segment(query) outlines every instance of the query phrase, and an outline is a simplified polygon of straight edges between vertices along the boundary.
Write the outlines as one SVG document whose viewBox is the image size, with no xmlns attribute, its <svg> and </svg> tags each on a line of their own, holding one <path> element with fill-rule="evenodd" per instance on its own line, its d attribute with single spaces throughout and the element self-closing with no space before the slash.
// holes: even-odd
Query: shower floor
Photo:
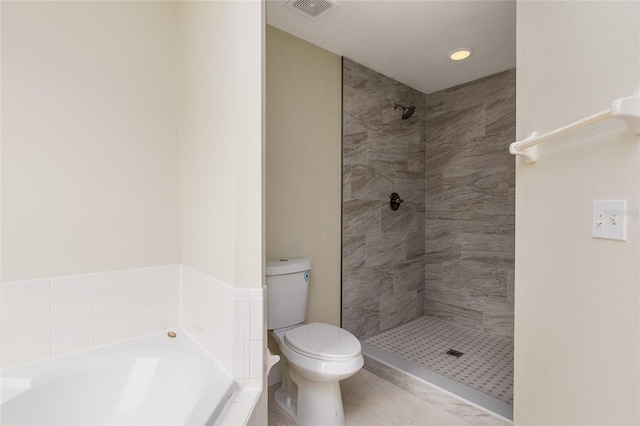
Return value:
<svg viewBox="0 0 640 426">
<path fill-rule="evenodd" d="M 429 316 L 423 316 L 364 340 L 366 343 L 454 380 L 497 399 L 512 405 L 513 401 L 513 342 L 511 338 L 491 335 L 474 329 L 453 325 Z M 446 354 L 450 349 L 464 353 L 459 357 Z"/>
</svg>

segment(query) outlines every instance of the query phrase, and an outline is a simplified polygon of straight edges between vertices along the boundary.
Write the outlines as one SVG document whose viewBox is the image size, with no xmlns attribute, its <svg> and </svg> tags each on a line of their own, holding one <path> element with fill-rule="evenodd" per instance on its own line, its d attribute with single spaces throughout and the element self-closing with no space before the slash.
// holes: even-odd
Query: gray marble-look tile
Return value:
<svg viewBox="0 0 640 426">
<path fill-rule="evenodd" d="M 368 234 L 366 237 L 366 268 L 386 266 L 392 265 L 406 260 L 406 236 L 404 232 L 389 232 L 380 234 Z"/>
<path fill-rule="evenodd" d="M 343 164 L 362 163 L 366 163 L 368 133 L 365 131 L 349 134 L 345 134 L 343 137 Z"/>
<path fill-rule="evenodd" d="M 397 171 L 395 177 L 395 191 L 399 194 L 401 198 L 408 202 L 417 203 L 424 203 L 425 199 L 425 178 L 424 174 L 416 172 L 401 171 Z"/>
<path fill-rule="evenodd" d="M 470 82 L 459 85 L 445 90 L 445 107 L 446 111 L 457 110 L 477 105 L 483 105 L 488 102 L 509 97 L 511 84 L 511 72 L 509 70 L 486 77 Z"/>
<path fill-rule="evenodd" d="M 448 112 L 437 116 L 428 120 L 427 125 L 427 135 L 428 141 L 427 145 L 438 145 L 444 143 L 460 143 L 465 140 L 485 136 L 486 111 L 483 106 L 475 106 L 468 108 Z"/>
<path fill-rule="evenodd" d="M 491 135 L 472 139 L 463 142 L 462 147 L 462 167 L 465 169 L 478 169 L 482 170 L 500 168 L 507 170 L 513 167 L 515 161 L 513 157 L 509 152 L 509 143 L 513 142 L 513 138 L 509 138 L 504 132 Z"/>
<path fill-rule="evenodd" d="M 432 117 L 445 111 L 444 107 L 445 97 L 445 90 L 435 92 L 426 95 L 426 104 L 428 117 Z"/>
<path fill-rule="evenodd" d="M 437 231 L 426 228 L 425 233 L 426 240 L 425 247 L 425 253 L 427 261 L 442 260 L 455 260 L 460 258 L 461 254 L 461 238 L 462 234 L 453 232 Z"/>
<path fill-rule="evenodd" d="M 418 317 L 415 307 L 415 300 L 417 296 L 417 291 L 413 290 L 411 291 L 399 292 L 387 297 L 380 298 L 380 331 L 384 331 L 409 321 Z"/>
<path fill-rule="evenodd" d="M 510 70 L 510 96 L 514 98 L 516 98 L 516 70 L 515 68 Z"/>
<path fill-rule="evenodd" d="M 502 216 L 515 215 L 515 202 L 512 200 L 507 200 L 505 201 L 496 201 L 484 202 L 481 208 L 485 216 L 489 216 L 496 215 Z"/>
<path fill-rule="evenodd" d="M 349 297 L 350 309 L 352 310 L 378 302 L 381 296 L 387 296 L 393 294 L 393 270 L 391 266 L 387 268 L 367 268 L 357 271 L 353 271 L 349 276 Z"/>
<path fill-rule="evenodd" d="M 515 239 L 514 235 L 475 234 L 462 234 L 460 239 L 463 251 L 478 252 L 482 251 L 486 252 L 509 253 L 514 253 L 515 249 Z"/>
<path fill-rule="evenodd" d="M 443 261 L 439 260 L 435 260 L 427 259 L 425 262 L 425 283 L 433 285 L 438 285 L 442 282 L 443 274 Z"/>
<path fill-rule="evenodd" d="M 408 153 L 408 157 L 407 170 L 411 172 L 416 172 L 422 174 L 424 177 L 426 170 L 426 143 L 420 140 L 415 143 L 410 143 L 407 145 Z"/>
<path fill-rule="evenodd" d="M 344 57 L 343 60 L 343 73 L 344 77 L 343 81 L 344 85 L 350 88 L 358 89 L 360 91 L 375 93 L 380 90 L 380 87 L 386 84 L 393 85 L 394 82 L 381 74 L 351 59 Z M 391 81 L 388 82 L 384 81 L 384 77 Z"/>
<path fill-rule="evenodd" d="M 345 119 L 357 125 L 366 130 L 381 131 L 383 126 L 382 110 L 381 103 L 375 98 L 359 92 L 354 89 L 348 87 L 344 87 L 343 108 Z"/>
<path fill-rule="evenodd" d="M 516 116 L 515 101 L 514 96 L 486 103 L 486 128 L 485 130 L 487 135 L 502 133 L 506 138 L 511 139 L 509 143 L 515 141 L 515 120 Z"/>
<path fill-rule="evenodd" d="M 464 287 L 465 291 L 469 292 L 468 296 L 483 303 L 488 300 L 493 300 L 505 303 L 507 299 L 507 288 L 508 274 L 507 270 L 500 268 L 488 263 L 476 260 L 443 261 L 443 273 L 442 286 L 448 290 L 458 287 Z M 465 306 L 471 306 L 468 302 Z"/>
<path fill-rule="evenodd" d="M 425 258 L 425 241 L 424 228 L 419 231 L 406 232 L 406 261 L 414 261 L 416 260 L 424 262 Z"/>
<path fill-rule="evenodd" d="M 350 332 L 360 339 L 365 339 L 379 333 L 379 303 L 377 300 L 368 304 L 363 304 L 357 305 L 351 304 L 347 312 L 343 312 L 343 328 Z"/>
<path fill-rule="evenodd" d="M 347 237 L 358 236 L 373 232 L 380 232 L 381 228 L 381 218 L 380 209 L 385 201 L 357 200 L 350 200 L 343 202 L 343 236 Z"/>
<path fill-rule="evenodd" d="M 364 235 L 361 236 L 343 237 L 342 245 L 343 273 L 345 277 L 349 276 L 351 272 L 361 270 L 365 267 L 366 245 L 366 239 Z"/>
<path fill-rule="evenodd" d="M 343 164 L 342 169 L 342 201 L 344 202 L 352 199 L 351 194 L 351 165 L 347 164 Z"/>
<path fill-rule="evenodd" d="M 427 315 L 432 316 L 451 323 L 470 327 L 478 329 L 482 328 L 483 313 L 477 310 L 467 309 L 453 305 L 443 303 L 429 299 L 428 290 L 427 288 L 427 298 L 425 303 Z"/>
<path fill-rule="evenodd" d="M 390 157 L 402 157 L 405 161 L 408 154 L 408 145 L 410 138 L 395 138 L 391 136 L 375 132 L 369 132 L 366 142 L 366 148 L 367 158 L 370 160 L 385 160 Z M 419 133 L 414 139 L 419 140 Z"/>
<path fill-rule="evenodd" d="M 404 202 L 398 210 L 392 210 L 388 205 L 381 207 L 381 228 L 383 233 L 392 232 L 401 232 L 424 231 L 424 211 L 421 211 L 421 206 L 408 202 Z"/>
<path fill-rule="evenodd" d="M 416 115 L 420 112 L 426 112 L 426 96 L 424 93 L 414 89 L 401 83 L 396 83 L 396 95 L 397 103 L 407 106 L 408 105 L 412 105 L 416 106 Z"/>
<path fill-rule="evenodd" d="M 397 369 L 389 366 L 369 356 L 364 355 L 364 368 L 371 372 L 377 376 L 395 385 L 399 386 L 403 383 L 405 374 Z"/>
<path fill-rule="evenodd" d="M 462 400 L 442 391 L 419 379 L 406 373 L 403 383 L 401 387 L 411 393 L 429 402 L 435 406 L 463 420 L 472 425 L 495 426 L 508 426 L 509 423 L 502 421 L 467 403 Z"/>
<path fill-rule="evenodd" d="M 514 203 L 515 203 L 515 192 L 516 188 L 515 173 L 515 163 L 514 166 L 509 172 L 509 183 L 508 200 Z"/>
<path fill-rule="evenodd" d="M 403 293 L 413 291 L 418 291 L 425 288 L 425 262 L 421 259 L 420 261 L 401 263 L 395 264 L 393 270 L 394 278 L 393 291 L 394 295 L 399 293 Z"/>
<path fill-rule="evenodd" d="M 509 253 L 492 252 L 482 251 L 469 251 L 463 250 L 461 253 L 461 259 L 464 260 L 483 262 L 496 268 L 508 271 L 513 271 L 514 265 L 514 260 L 515 256 L 513 252 Z"/>
<path fill-rule="evenodd" d="M 425 291 L 426 290 L 422 289 L 417 292 L 416 297 L 414 301 L 414 306 L 416 313 L 416 317 L 420 317 L 425 315 Z"/>
<path fill-rule="evenodd" d="M 445 170 L 458 169 L 462 166 L 462 142 L 453 139 L 450 144 L 444 142 L 435 144 L 428 142 L 426 146 L 426 168 L 428 173 L 444 172 Z"/>
<path fill-rule="evenodd" d="M 485 331 L 498 335 L 512 338 L 514 329 L 514 307 L 512 303 L 501 303 L 493 301 L 487 301 L 484 306 L 483 327 Z"/>
<path fill-rule="evenodd" d="M 515 215 L 505 215 L 496 214 L 485 216 L 484 231 L 485 234 L 490 234 L 515 235 Z"/>
<path fill-rule="evenodd" d="M 476 200 L 472 200 L 450 201 L 452 200 L 444 201 L 441 200 L 437 202 L 428 202 L 425 207 L 425 212 L 459 212 L 478 211 L 482 211 L 484 205 L 483 201 Z"/>
<path fill-rule="evenodd" d="M 351 68 L 352 72 L 349 87 L 352 88 L 358 92 L 370 96 L 390 101 L 396 98 L 396 81 L 386 76 L 359 64 L 352 63 Z"/>
<path fill-rule="evenodd" d="M 469 310 L 481 313 L 484 307 L 484 300 L 475 293 L 474 289 L 461 283 L 449 280 L 446 284 L 444 281 L 447 276 L 443 276 L 443 282 L 439 283 L 434 283 L 428 280 L 425 290 L 427 299 L 431 303 L 438 303 L 446 307 L 445 313 L 448 315 L 459 312 L 455 310 Z M 433 315 L 435 312 L 427 310 L 428 315 Z M 431 306 L 427 304 L 427 309 Z M 438 309 L 442 310 L 444 308 L 440 307 Z"/>
<path fill-rule="evenodd" d="M 482 233 L 484 225 L 484 219 L 482 211 L 478 210 L 458 211 L 452 211 L 429 211 L 425 212 L 426 228 L 432 231 L 467 233 Z"/>
<path fill-rule="evenodd" d="M 481 201 L 503 201 L 508 199 L 509 186 L 508 181 L 508 170 L 504 169 L 471 170 L 465 169 L 463 170 L 454 170 L 445 172 L 443 178 L 443 195 L 442 197 L 444 201 L 466 201 L 470 200 Z"/>
<path fill-rule="evenodd" d="M 418 133 L 418 136 L 423 125 L 424 127 L 424 120 L 416 113 L 408 119 L 404 120 L 400 118 L 387 123 L 383 123 L 381 129 L 382 133 L 388 135 L 395 137 L 403 137 Z M 401 117 L 402 113 L 402 109 L 393 110 L 393 114 L 397 114 L 397 117 Z"/>
<path fill-rule="evenodd" d="M 352 200 L 351 195 L 351 165 L 346 164 L 342 166 L 342 202 Z"/>
<path fill-rule="evenodd" d="M 434 206 L 442 202 L 443 178 L 443 172 L 438 172 L 434 173 L 429 169 L 427 172 L 425 181 L 426 189 L 426 198 L 427 210 L 433 210 Z"/>
<path fill-rule="evenodd" d="M 363 132 L 367 132 L 368 130 L 359 120 L 349 114 L 345 113 L 343 114 L 343 118 L 342 131 L 343 135 L 351 134 L 355 134 Z"/>
<path fill-rule="evenodd" d="M 341 311 L 342 321 L 343 323 L 345 318 L 351 318 L 354 316 L 350 314 L 350 305 L 349 301 L 350 299 L 349 286 L 349 282 L 347 278 L 343 278 L 341 282 Z M 347 277 L 347 275 L 343 273 L 343 277 Z"/>
<path fill-rule="evenodd" d="M 445 405 L 455 405 L 460 403 L 460 400 L 436 388 L 428 383 L 409 374 L 406 374 L 401 387 L 406 390 L 419 397 L 430 402 L 435 405 L 441 407 Z"/>
</svg>

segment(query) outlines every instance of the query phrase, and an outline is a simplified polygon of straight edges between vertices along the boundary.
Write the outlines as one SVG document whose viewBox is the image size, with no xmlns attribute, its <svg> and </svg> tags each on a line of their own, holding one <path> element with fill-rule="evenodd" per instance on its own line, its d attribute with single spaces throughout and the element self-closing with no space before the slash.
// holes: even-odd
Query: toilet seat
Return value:
<svg viewBox="0 0 640 426">
<path fill-rule="evenodd" d="M 358 339 L 347 331 L 338 327 L 332 325 L 320 323 L 312 323 L 287 330 L 284 334 L 284 342 L 287 347 L 298 354 L 315 359 L 327 361 L 339 361 L 353 359 L 361 356 L 361 345 Z"/>
</svg>

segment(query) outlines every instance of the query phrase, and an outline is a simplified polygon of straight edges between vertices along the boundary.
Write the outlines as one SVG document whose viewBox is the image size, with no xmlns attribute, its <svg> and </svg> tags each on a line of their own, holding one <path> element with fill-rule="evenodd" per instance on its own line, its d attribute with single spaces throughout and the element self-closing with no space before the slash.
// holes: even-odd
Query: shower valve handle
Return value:
<svg viewBox="0 0 640 426">
<path fill-rule="evenodd" d="M 397 193 L 393 192 L 390 197 L 389 201 L 390 207 L 394 211 L 399 209 L 400 205 L 400 204 L 404 202 L 405 201 L 401 199 Z"/>
</svg>

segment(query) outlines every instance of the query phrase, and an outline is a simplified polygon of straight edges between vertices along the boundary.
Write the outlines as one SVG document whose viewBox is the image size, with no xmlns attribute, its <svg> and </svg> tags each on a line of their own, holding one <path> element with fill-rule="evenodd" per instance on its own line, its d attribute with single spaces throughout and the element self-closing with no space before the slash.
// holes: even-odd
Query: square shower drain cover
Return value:
<svg viewBox="0 0 640 426">
<path fill-rule="evenodd" d="M 454 356 L 457 358 L 461 357 L 464 353 L 461 352 L 453 349 L 449 349 L 446 353 L 446 354 Z"/>
</svg>

